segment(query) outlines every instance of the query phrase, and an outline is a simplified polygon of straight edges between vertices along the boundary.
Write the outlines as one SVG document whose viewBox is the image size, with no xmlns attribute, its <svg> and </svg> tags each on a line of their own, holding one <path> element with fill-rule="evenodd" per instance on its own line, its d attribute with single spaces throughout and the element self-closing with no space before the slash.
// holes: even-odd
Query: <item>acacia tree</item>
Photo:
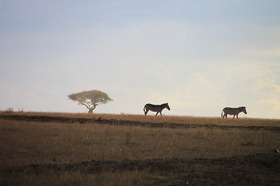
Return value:
<svg viewBox="0 0 280 186">
<path fill-rule="evenodd" d="M 83 105 L 88 109 L 88 113 L 93 113 L 93 111 L 96 107 L 97 105 L 101 104 L 105 104 L 110 101 L 113 101 L 106 93 L 98 90 L 91 90 L 89 91 L 84 91 L 76 93 L 71 93 L 73 94 L 68 95 L 68 98 L 74 101 L 77 101 L 79 105 Z"/>
</svg>

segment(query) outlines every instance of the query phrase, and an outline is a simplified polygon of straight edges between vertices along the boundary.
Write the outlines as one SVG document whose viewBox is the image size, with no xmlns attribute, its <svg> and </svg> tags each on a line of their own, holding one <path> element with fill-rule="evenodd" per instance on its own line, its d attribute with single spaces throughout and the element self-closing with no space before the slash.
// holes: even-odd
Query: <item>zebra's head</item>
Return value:
<svg viewBox="0 0 280 186">
<path fill-rule="evenodd" d="M 165 109 L 166 107 L 169 111 L 170 109 L 170 108 L 168 104 L 168 103 L 163 104 L 165 105 Z"/>
<path fill-rule="evenodd" d="M 245 113 L 246 114 L 247 114 L 246 107 L 242 106 L 244 107 L 239 107 L 239 109 L 240 111 Z"/>
</svg>

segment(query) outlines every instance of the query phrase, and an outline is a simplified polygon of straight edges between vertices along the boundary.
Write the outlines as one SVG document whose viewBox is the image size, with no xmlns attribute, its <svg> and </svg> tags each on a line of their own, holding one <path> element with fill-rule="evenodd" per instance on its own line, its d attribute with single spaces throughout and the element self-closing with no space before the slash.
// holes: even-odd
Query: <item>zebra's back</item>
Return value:
<svg viewBox="0 0 280 186">
<path fill-rule="evenodd" d="M 224 110 L 223 108 L 224 113 L 231 115 L 234 115 L 239 113 L 240 112 L 238 108 L 225 107 Z"/>
</svg>

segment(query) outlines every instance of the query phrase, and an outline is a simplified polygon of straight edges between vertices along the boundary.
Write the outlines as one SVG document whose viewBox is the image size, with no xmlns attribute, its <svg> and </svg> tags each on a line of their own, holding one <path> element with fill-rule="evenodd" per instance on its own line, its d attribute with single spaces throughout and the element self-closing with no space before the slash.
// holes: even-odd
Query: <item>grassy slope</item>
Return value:
<svg viewBox="0 0 280 186">
<path fill-rule="evenodd" d="M 230 119 L 200 117 L 174 116 L 154 117 L 154 116 L 95 114 L 91 115 L 85 114 L 50 113 L 0 113 L 0 141 L 1 145 L 0 164 L 1 172 L 7 179 L 1 182 L 11 183 L 15 175 L 19 178 L 14 184 L 24 181 L 28 184 L 34 182 L 40 184 L 54 178 L 64 184 L 76 182 L 82 185 L 92 181 L 103 185 L 111 183 L 126 183 L 128 179 L 132 183 L 148 184 L 172 178 L 177 174 L 172 174 L 174 168 L 165 170 L 151 171 L 148 166 L 142 170 L 112 171 L 107 171 L 97 174 L 92 174 L 86 170 L 83 174 L 79 168 L 69 172 L 64 170 L 63 165 L 72 166 L 77 165 L 81 166 L 83 162 L 89 162 L 93 160 L 102 162 L 111 161 L 119 162 L 132 161 L 146 162 L 148 159 L 165 161 L 162 164 L 174 159 L 179 161 L 174 166 L 178 168 L 186 160 L 191 160 L 195 158 L 214 159 L 225 157 L 243 156 L 271 152 L 280 146 L 279 120 L 250 119 L 250 118 L 236 120 Z M 50 169 L 34 177 L 34 170 L 32 165 L 54 165 L 63 170 L 57 176 L 57 170 Z M 209 169 L 200 164 L 192 165 L 187 165 L 195 172 L 200 173 Z M 241 126 L 241 128 L 227 127 L 212 127 L 208 124 L 220 126 Z M 246 128 L 247 126 L 252 127 L 261 126 L 261 128 Z M 190 125 L 193 127 L 179 127 Z M 7 175 L 7 169 L 11 171 Z M 31 169 L 31 174 L 27 171 Z M 23 171 L 15 171 L 19 169 Z"/>
</svg>

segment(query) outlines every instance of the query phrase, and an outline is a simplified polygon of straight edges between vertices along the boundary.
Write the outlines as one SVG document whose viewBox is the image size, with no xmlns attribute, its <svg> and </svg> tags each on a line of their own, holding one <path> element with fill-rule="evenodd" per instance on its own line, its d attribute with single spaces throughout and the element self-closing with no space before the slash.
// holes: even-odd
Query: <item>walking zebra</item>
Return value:
<svg viewBox="0 0 280 186">
<path fill-rule="evenodd" d="M 225 107 L 222 112 L 221 115 L 221 117 L 225 118 L 224 117 L 228 118 L 227 117 L 227 115 L 234 115 L 233 118 L 235 118 L 235 115 L 238 120 L 238 114 L 241 112 L 245 112 L 243 113 L 247 114 L 246 107 L 242 106 L 242 107 L 235 108 Z"/>
<path fill-rule="evenodd" d="M 157 117 L 158 113 L 160 113 L 162 117 L 162 111 L 164 108 L 168 108 L 166 109 L 170 110 L 170 108 L 168 104 L 169 103 L 165 103 L 160 105 L 154 105 L 149 103 L 145 105 L 143 109 L 143 110 L 146 116 L 149 110 L 154 112 L 158 112 L 156 114 Z"/>
</svg>

